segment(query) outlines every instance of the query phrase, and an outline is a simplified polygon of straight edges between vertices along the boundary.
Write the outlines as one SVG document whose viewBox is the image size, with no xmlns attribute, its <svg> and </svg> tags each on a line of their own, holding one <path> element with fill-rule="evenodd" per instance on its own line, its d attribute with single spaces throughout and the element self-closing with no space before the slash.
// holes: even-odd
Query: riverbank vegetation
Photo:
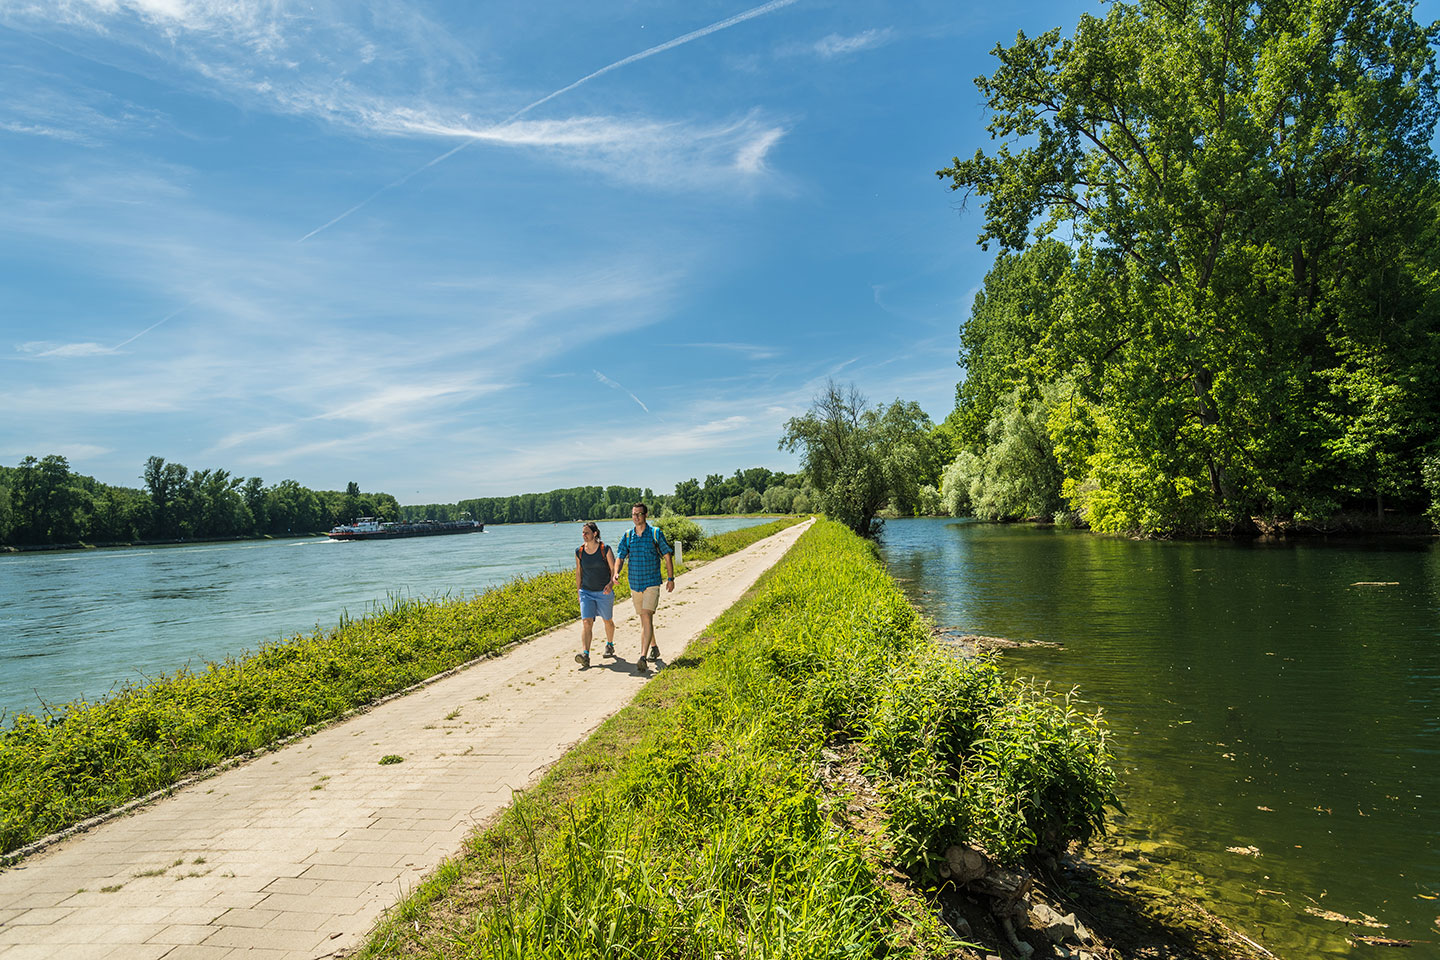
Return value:
<svg viewBox="0 0 1440 960">
<path fill-rule="evenodd" d="M 1102 724 L 1073 701 L 1010 679 L 990 660 L 962 662 L 937 649 L 927 626 L 880 565 L 869 545 L 832 521 L 819 521 L 751 592 L 581 747 L 562 758 L 547 776 L 393 911 L 360 955 L 550 957 L 623 955 L 641 958 L 744 956 L 936 956 L 962 946 L 953 929 L 939 918 L 949 849 L 986 850 L 993 861 L 1013 865 L 1099 831 L 1114 783 Z"/>
<path fill-rule="evenodd" d="M 1440 515 L 1440 179 L 1431 145 L 1438 114 L 1435 50 L 1440 25 L 1416 22 L 1413 4 L 1368 2 L 1324 6 L 1214 0 L 1179 6 L 1145 0 L 1109 4 L 1103 16 L 1084 15 L 1068 37 L 1055 29 L 994 49 L 999 68 L 975 81 L 994 116 L 989 129 L 1000 145 L 938 171 L 954 189 L 982 201 L 981 243 L 1002 248 L 960 333 L 965 374 L 950 422 L 961 450 L 945 475 L 944 490 L 953 510 L 993 518 L 1061 515 L 1100 530 L 1153 534 L 1334 527 L 1347 513 Z"/>
<path fill-rule="evenodd" d="M 572 571 L 524 577 L 470 599 L 395 600 L 363 618 L 345 621 L 333 628 L 264 645 L 256 652 L 124 688 L 101 701 L 54 705 L 42 716 L 19 714 L 0 734 L 0 852 L 7 852 L 235 756 L 258 749 L 579 615 Z M 732 553 L 801 519 L 787 518 L 709 538 L 706 548 L 688 556 L 690 562 Z M 623 582 L 617 589 L 621 598 L 629 594 Z"/>
<path fill-rule="evenodd" d="M 148 459 L 142 471 L 143 488 L 116 487 L 73 472 L 65 456 L 49 455 L 42 458 L 26 457 L 14 468 L 0 466 L 0 546 L 88 543 L 118 543 L 318 533 L 359 516 L 398 516 L 399 508 L 393 496 L 385 493 L 363 493 L 354 481 L 343 491 L 314 491 L 288 479 L 267 487 L 261 478 L 232 476 L 226 469 L 192 470 L 155 456 Z"/>
</svg>

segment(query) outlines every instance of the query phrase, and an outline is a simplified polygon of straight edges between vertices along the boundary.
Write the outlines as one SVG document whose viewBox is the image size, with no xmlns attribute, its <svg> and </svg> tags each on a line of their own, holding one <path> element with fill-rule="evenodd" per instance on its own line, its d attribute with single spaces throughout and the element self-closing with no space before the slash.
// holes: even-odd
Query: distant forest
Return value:
<svg viewBox="0 0 1440 960">
<path fill-rule="evenodd" d="M 51 455 L 38 459 L 28 456 L 15 468 L 0 466 L 0 546 L 28 546 L 64 543 L 126 543 L 135 541 L 240 537 L 313 533 L 360 515 L 397 517 L 401 511 L 394 497 L 386 493 L 365 493 L 352 481 L 345 491 L 316 491 L 288 479 L 267 487 L 261 478 L 234 476 L 224 469 L 189 470 L 183 465 L 150 456 L 141 473 L 143 488 L 112 486 L 72 471 L 65 456 Z"/>
<path fill-rule="evenodd" d="M 586 486 L 501 497 L 466 499 L 454 504 L 409 505 L 401 507 L 401 520 L 454 520 L 464 515 L 488 523 L 544 522 L 628 518 L 632 504 L 644 501 L 655 516 L 671 513 L 686 515 L 811 512 L 815 493 L 802 476 L 757 467 L 735 472 L 732 476 L 708 475 L 703 484 L 695 477 L 676 484 L 674 494 L 656 494 L 649 488 L 614 486 Z"/>
</svg>

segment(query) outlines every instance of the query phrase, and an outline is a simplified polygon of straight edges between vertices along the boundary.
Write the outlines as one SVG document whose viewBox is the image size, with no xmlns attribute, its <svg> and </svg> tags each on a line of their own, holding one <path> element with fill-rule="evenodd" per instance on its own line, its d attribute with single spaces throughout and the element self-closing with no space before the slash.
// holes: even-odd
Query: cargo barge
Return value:
<svg viewBox="0 0 1440 960">
<path fill-rule="evenodd" d="M 327 535 L 334 540 L 373 540 L 483 532 L 485 523 L 472 520 L 447 521 L 385 522 L 375 518 L 358 518 L 353 524 L 335 526 Z"/>
</svg>

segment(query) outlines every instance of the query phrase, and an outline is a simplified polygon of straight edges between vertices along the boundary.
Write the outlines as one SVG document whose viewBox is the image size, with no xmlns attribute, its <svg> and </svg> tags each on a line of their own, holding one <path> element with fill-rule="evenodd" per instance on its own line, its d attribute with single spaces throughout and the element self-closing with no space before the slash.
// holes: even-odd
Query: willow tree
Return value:
<svg viewBox="0 0 1440 960">
<path fill-rule="evenodd" d="M 1247 521 L 1253 515 L 1321 514 L 1348 498 L 1416 491 L 1421 447 L 1437 436 L 1437 359 L 1436 163 L 1430 148 L 1437 107 L 1434 51 L 1440 25 L 1417 24 L 1409 4 L 1337 0 L 1143 0 L 1110 4 L 1105 17 L 1083 16 L 1069 38 L 1054 30 L 995 49 L 1000 68 L 977 82 L 993 115 L 989 130 L 1000 146 L 938 172 L 955 189 L 983 198 L 982 243 L 1022 250 L 1035 234 L 1054 233 L 1075 249 L 1057 329 L 1048 339 L 1065 366 L 1050 373 L 1074 376 L 1094 426 L 1083 459 L 1088 476 L 1070 478 L 1072 486 L 1107 492 L 1108 514 L 1090 519 L 1105 528 L 1136 526 L 1141 515 L 1175 526 Z"/>
</svg>

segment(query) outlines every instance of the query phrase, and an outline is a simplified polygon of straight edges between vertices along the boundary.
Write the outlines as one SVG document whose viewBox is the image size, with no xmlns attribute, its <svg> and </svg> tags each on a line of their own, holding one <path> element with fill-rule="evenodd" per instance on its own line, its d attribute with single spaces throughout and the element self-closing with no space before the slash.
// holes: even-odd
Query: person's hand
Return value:
<svg viewBox="0 0 1440 960">
<path fill-rule="evenodd" d="M 674 583 L 673 579 L 667 579 L 665 586 L 667 592 L 673 591 L 674 587 Z"/>
<path fill-rule="evenodd" d="M 606 586 L 602 592 L 606 594 L 609 594 L 613 592 L 613 585 L 614 581 L 612 579 L 611 583 Z"/>
</svg>

